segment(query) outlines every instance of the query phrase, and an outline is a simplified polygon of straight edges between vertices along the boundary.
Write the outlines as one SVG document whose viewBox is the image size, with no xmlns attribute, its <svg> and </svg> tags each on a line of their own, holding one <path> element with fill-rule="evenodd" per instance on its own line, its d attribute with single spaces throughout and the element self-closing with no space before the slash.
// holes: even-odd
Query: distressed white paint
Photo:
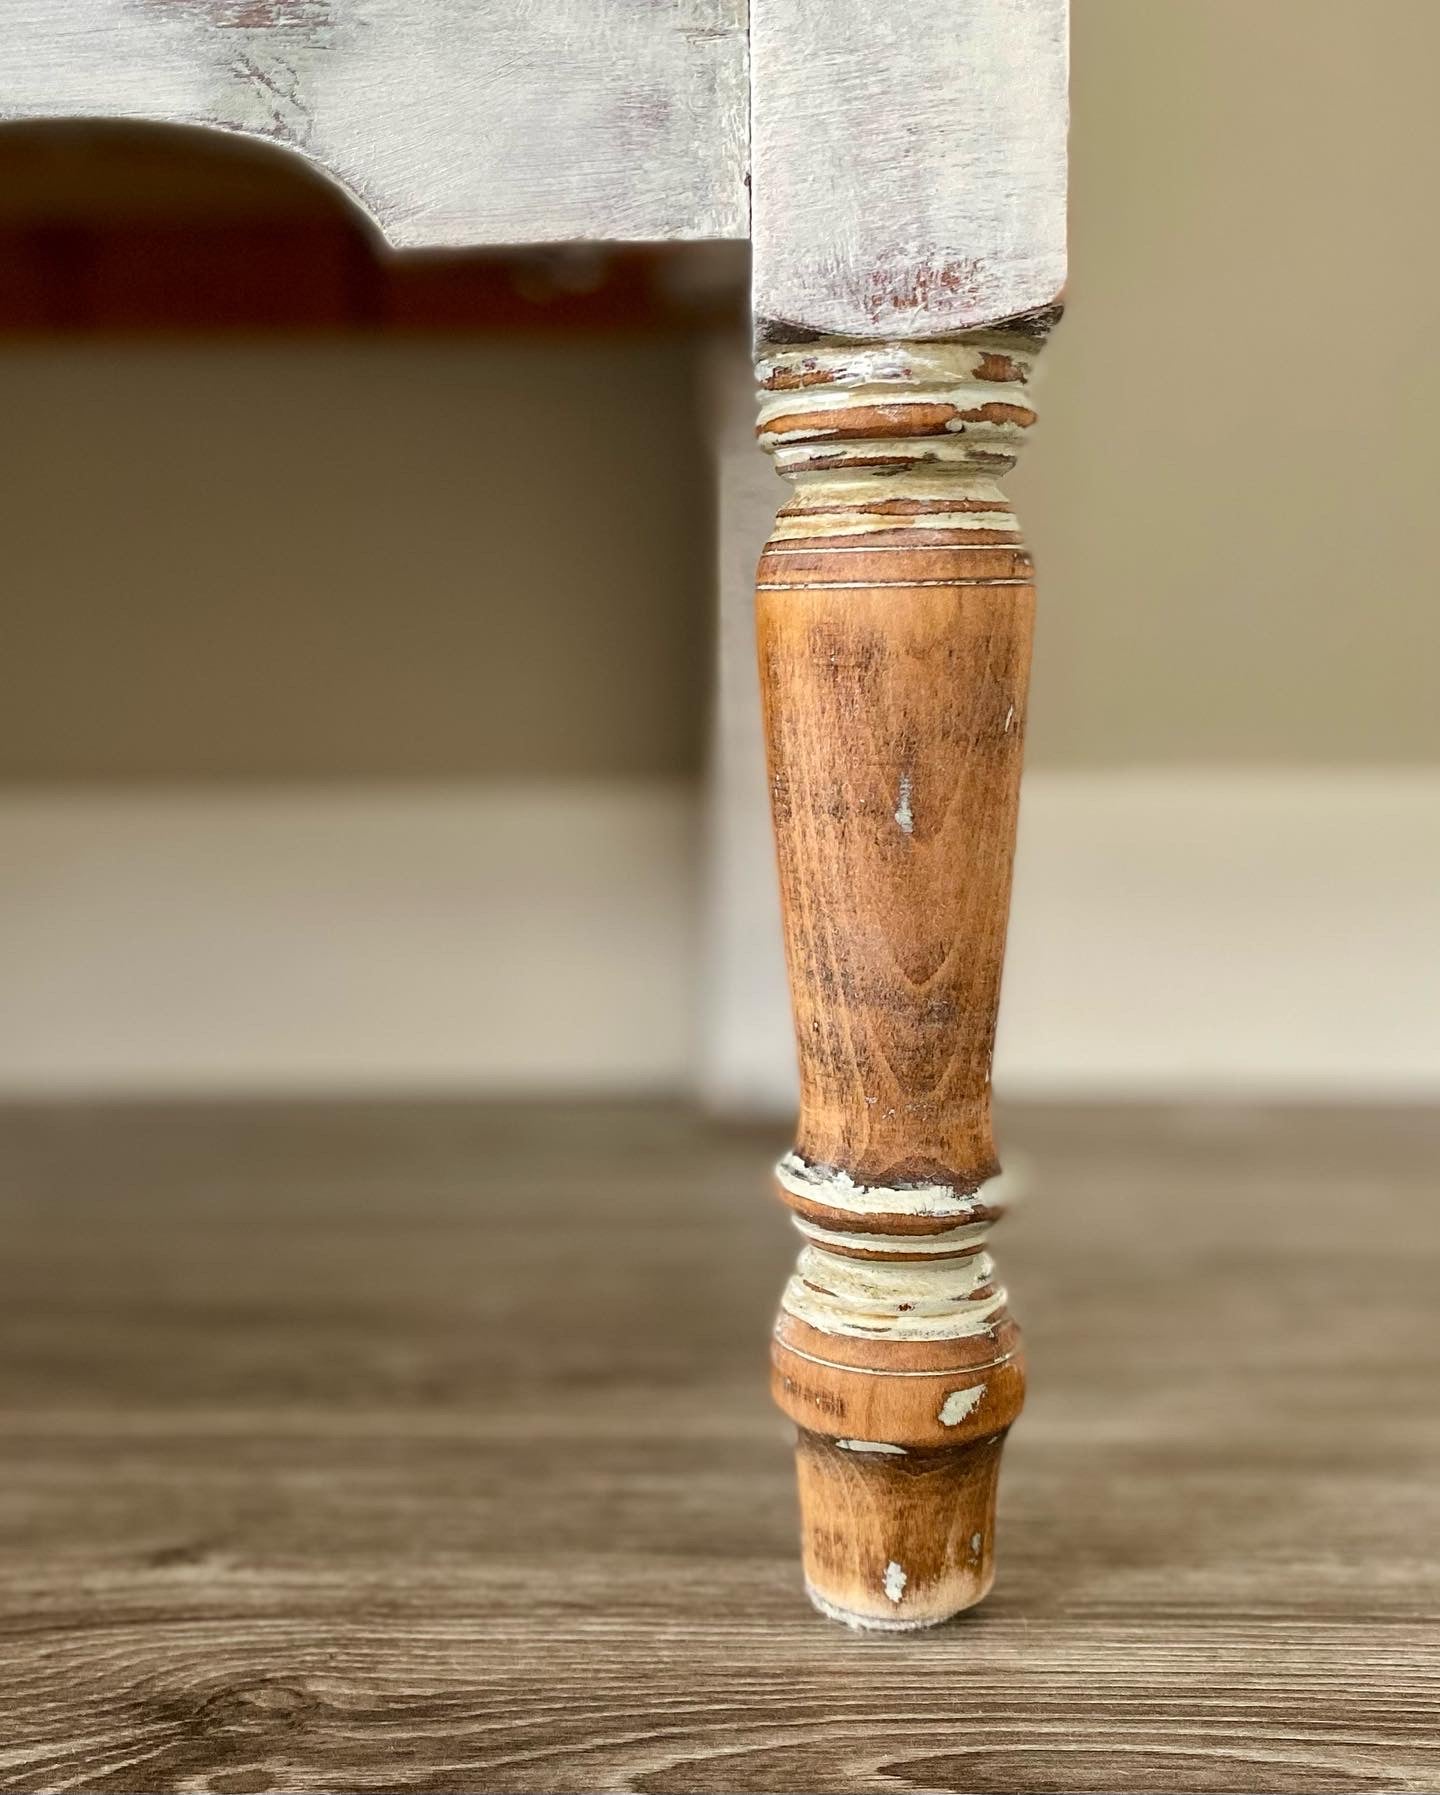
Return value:
<svg viewBox="0 0 1440 1795">
<path fill-rule="evenodd" d="M 764 394 L 759 406 L 758 419 L 762 446 L 829 434 L 823 425 L 811 425 L 803 429 L 770 429 L 771 423 L 803 412 L 808 418 L 830 411 L 848 411 L 866 403 L 974 407 L 998 400 L 1016 404 L 1025 404 L 1023 383 L 1015 382 L 914 381 L 863 386 L 818 386 L 810 389 Z M 1004 441 L 1018 440 L 1016 426 L 1011 425 L 996 433 Z M 957 419 L 949 427 L 959 430 L 967 427 Z"/>
<path fill-rule="evenodd" d="M 930 1183 L 896 1186 L 867 1186 L 858 1184 L 842 1170 L 810 1165 L 794 1151 L 783 1156 L 775 1168 L 776 1179 L 784 1190 L 815 1205 L 861 1216 L 903 1215 L 941 1219 L 974 1217 L 976 1211 L 1000 1207 L 1005 1200 L 1002 1190 L 1003 1174 L 974 1192 L 963 1193 L 948 1185 Z"/>
<path fill-rule="evenodd" d="M 984 1333 L 1006 1306 L 1006 1292 L 994 1283 L 994 1262 L 983 1251 L 964 1258 L 929 1262 L 858 1260 L 806 1245 L 782 1297 L 782 1309 L 818 1332 L 847 1337 L 901 1341 L 929 1341 L 965 1338 Z"/>
<path fill-rule="evenodd" d="M 756 438 L 774 456 L 777 470 L 796 484 L 796 507 L 811 507 L 814 486 L 829 494 L 850 469 L 847 491 L 858 505 L 899 497 L 895 481 L 922 482 L 926 499 L 968 503 L 977 498 L 1002 510 L 1008 505 L 994 481 L 1015 463 L 1035 417 L 1026 386 L 1039 342 L 1021 331 L 1000 329 L 978 332 L 968 344 L 940 344 L 912 354 L 906 345 L 882 344 L 869 357 L 857 356 L 853 345 L 823 343 L 765 357 L 773 380 L 795 383 L 761 391 Z M 887 418 L 885 483 L 878 487 L 874 469 L 875 443 L 855 421 L 856 409 Z M 927 427 L 908 434 L 898 423 L 909 406 L 944 419 L 943 434 Z"/>
<path fill-rule="evenodd" d="M 263 139 L 305 156 L 347 189 L 397 247 L 557 241 L 745 237 L 748 79 L 745 0 L 378 0 L 0 0 L 0 118 L 99 117 L 218 127 Z"/>
<path fill-rule="evenodd" d="M 946 1397 L 939 1411 L 939 1421 L 946 1426 L 955 1426 L 968 1417 L 978 1406 L 985 1394 L 986 1385 L 982 1383 L 967 1389 L 953 1392 Z"/>
<path fill-rule="evenodd" d="M 899 1563 L 892 1560 L 886 1566 L 883 1585 L 886 1596 L 892 1603 L 899 1604 L 902 1599 L 908 1579 L 907 1573 Z"/>
<path fill-rule="evenodd" d="M 782 512 L 771 536 L 770 556 L 805 551 L 773 546 L 779 542 L 804 542 L 813 537 L 868 537 L 878 530 L 1014 530 L 1014 512 L 886 512 L 878 517 L 856 517 L 855 512 L 833 513 L 817 509 L 813 488 L 806 486 L 804 512 Z M 879 556 L 882 550 L 860 541 L 852 552 Z M 830 555 L 847 555 L 852 549 L 831 546 Z M 940 497 L 933 488 L 925 497 Z M 905 547 L 899 546 L 895 553 L 905 553 Z M 918 485 L 918 481 L 907 481 L 907 485 Z"/>
<path fill-rule="evenodd" d="M 816 1245 L 841 1252 L 883 1251 L 887 1256 L 901 1249 L 905 1254 L 926 1257 L 952 1257 L 972 1250 L 983 1243 L 991 1229 L 988 1221 L 944 1230 L 938 1234 L 905 1236 L 903 1242 L 890 1232 L 845 1231 L 828 1229 L 801 1216 L 792 1214 L 791 1220 L 802 1235 Z"/>
<path fill-rule="evenodd" d="M 899 790 L 899 799 L 894 814 L 897 826 L 907 835 L 912 835 L 914 830 L 914 817 L 912 805 L 913 789 L 913 779 L 909 772 L 901 775 Z"/>
<path fill-rule="evenodd" d="M 885 341 L 881 342 L 814 345 L 773 345 L 760 350 L 755 363 L 755 376 L 764 384 L 780 379 L 813 380 L 817 374 L 827 375 L 829 381 L 789 388 L 790 403 L 807 403 L 831 383 L 847 390 L 896 384 L 953 386 L 978 380 L 993 346 L 975 342 L 933 342 Z M 1007 342 L 1006 353 L 1026 377 L 1033 368 L 1039 348 L 1018 338 Z"/>
<path fill-rule="evenodd" d="M 804 588 L 808 591 L 850 590 L 872 591 L 891 586 L 904 589 L 979 587 L 1031 586 L 1033 582 L 1029 577 L 1008 579 L 951 577 L 922 580 L 908 579 L 885 580 L 873 578 L 848 581 L 827 581 L 807 580 Z M 795 589 L 791 583 L 758 581 L 755 590 L 789 592 Z"/>
<path fill-rule="evenodd" d="M 856 1439 L 836 1439 L 835 1444 L 838 1449 L 858 1453 L 867 1453 L 906 1456 L 906 1448 L 897 1444 Z"/>
<path fill-rule="evenodd" d="M 1064 289 L 1065 261 L 1068 0 L 752 0 L 754 279 L 756 325 L 860 337 L 935 337 L 1050 305 Z"/>
</svg>

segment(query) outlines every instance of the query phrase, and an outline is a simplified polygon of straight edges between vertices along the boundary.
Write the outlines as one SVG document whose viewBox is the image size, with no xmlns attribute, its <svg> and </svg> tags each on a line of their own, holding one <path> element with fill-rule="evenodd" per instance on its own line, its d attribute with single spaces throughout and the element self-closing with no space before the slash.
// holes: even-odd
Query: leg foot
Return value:
<svg viewBox="0 0 1440 1795">
<path fill-rule="evenodd" d="M 887 1631 L 915 1630 L 940 1624 L 982 1600 L 993 1582 L 996 1491 L 1002 1441 L 999 1437 L 952 1451 L 895 1454 L 837 1441 L 801 1429 L 796 1447 L 807 1594 L 820 1612 L 856 1628 Z"/>
</svg>

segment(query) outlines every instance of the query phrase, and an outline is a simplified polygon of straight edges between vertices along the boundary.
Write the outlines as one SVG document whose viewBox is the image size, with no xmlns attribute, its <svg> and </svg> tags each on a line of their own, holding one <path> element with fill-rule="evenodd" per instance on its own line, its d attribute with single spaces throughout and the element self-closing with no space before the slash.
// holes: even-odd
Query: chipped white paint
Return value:
<svg viewBox="0 0 1440 1795">
<path fill-rule="evenodd" d="M 669 0 L 662 6 L 627 0 L 299 0 L 0 0 L 0 119 L 98 117 L 217 127 L 271 142 L 308 159 L 348 191 L 395 246 L 455 246 L 553 241 L 742 238 L 747 234 L 748 73 L 745 0 Z"/>
<path fill-rule="evenodd" d="M 864 403 L 954 408 L 957 414 L 946 427 L 954 433 L 975 435 L 1003 443 L 1018 441 L 1023 424 L 989 425 L 966 419 L 962 413 L 998 403 L 1026 409 L 1025 388 L 1019 381 L 993 382 L 950 380 L 932 383 L 916 380 L 900 384 L 848 384 L 820 385 L 800 391 L 767 392 L 759 407 L 760 440 L 767 445 L 805 437 L 841 434 L 844 426 L 810 422 L 804 430 L 783 428 L 784 420 L 802 415 L 809 419 L 823 418 L 827 412 L 847 412 Z"/>
<path fill-rule="evenodd" d="M 838 1449 L 858 1453 L 867 1453 L 906 1456 L 906 1447 L 897 1444 L 854 1439 L 837 1439 L 834 1443 Z"/>
<path fill-rule="evenodd" d="M 963 341 L 926 343 L 904 340 L 857 343 L 770 345 L 757 352 L 756 377 L 763 383 L 780 382 L 792 407 L 810 402 L 831 385 L 850 390 L 897 385 L 908 387 L 931 385 L 951 390 L 956 384 L 981 382 L 993 350 L 983 339 L 972 338 Z M 1005 352 L 1023 380 L 1032 370 L 1038 354 L 1037 345 L 1008 332 Z M 994 383 L 986 382 L 987 389 L 994 391 Z"/>
<path fill-rule="evenodd" d="M 804 1237 L 817 1245 L 841 1252 L 861 1253 L 874 1252 L 892 1256 L 897 1252 L 924 1257 L 951 1257 L 972 1251 L 984 1242 L 990 1230 L 990 1222 L 974 1223 L 930 1235 L 912 1235 L 899 1239 L 892 1233 L 873 1233 L 827 1229 L 803 1217 L 792 1214 L 792 1222 Z"/>
<path fill-rule="evenodd" d="M 762 446 L 771 447 L 793 441 L 807 441 L 840 434 L 838 426 L 811 426 L 786 430 L 765 428 L 761 437 Z"/>
<path fill-rule="evenodd" d="M 973 1192 L 961 1192 L 949 1185 L 929 1183 L 895 1186 L 866 1186 L 855 1183 L 844 1171 L 809 1165 L 800 1155 L 792 1151 L 781 1158 L 775 1169 L 776 1179 L 784 1190 L 817 1206 L 833 1209 L 850 1215 L 871 1216 L 901 1215 L 941 1219 L 962 1218 L 972 1221 L 978 1211 L 991 1211 L 1004 1205 L 1004 1174 Z"/>
<path fill-rule="evenodd" d="M 840 509 L 849 501 L 851 529 L 894 529 L 903 513 L 863 513 L 861 507 L 914 499 L 962 520 L 954 527 L 1015 529 L 1015 519 L 995 481 L 1014 465 L 1035 417 L 1025 387 L 1044 334 L 997 328 L 975 333 L 966 342 L 931 345 L 881 343 L 858 355 L 855 345 L 825 341 L 762 355 L 757 365 L 762 386 L 757 427 L 758 443 L 773 454 L 777 471 L 796 484 L 796 498 L 782 513 L 780 541 L 791 517 Z M 855 414 L 886 423 L 879 466 L 876 439 Z M 933 512 L 909 527 L 942 528 Z M 978 508 L 998 515 L 982 525 L 976 516 Z M 907 416 L 916 420 L 913 432 L 904 427 Z"/>
<path fill-rule="evenodd" d="M 904 472 L 886 474 L 883 488 L 877 488 L 873 471 L 854 469 L 816 470 L 798 468 L 792 472 L 795 496 L 780 512 L 771 535 L 771 546 L 818 536 L 861 535 L 880 529 L 967 529 L 1018 533 L 1017 518 L 992 473 L 978 469 L 965 470 L 962 487 L 957 485 L 956 470 L 918 465 Z M 910 502 L 928 508 L 910 512 L 890 510 L 867 515 L 859 508 L 879 502 Z M 958 500 L 986 506 L 983 510 L 932 509 Z"/>
<path fill-rule="evenodd" d="M 788 507 L 780 513 L 771 534 L 768 555 L 783 554 L 788 551 L 775 545 L 821 537 L 850 536 L 862 537 L 883 530 L 937 530 L 1018 533 L 1018 523 L 1012 511 L 1001 509 L 978 511 L 929 511 L 913 513 L 858 514 L 853 508 L 827 509 L 825 501 L 807 484 L 804 507 Z M 878 553 L 878 549 L 860 543 L 854 552 Z M 947 485 L 942 492 L 931 492 L 934 497 L 953 496 L 953 488 Z M 833 546 L 828 553 L 839 554 L 851 551 Z M 874 497 L 873 481 L 867 496 Z M 886 496 L 891 496 L 887 481 Z"/>
<path fill-rule="evenodd" d="M 902 1599 L 908 1579 L 907 1574 L 899 1563 L 892 1560 L 886 1566 L 883 1585 L 885 1594 L 890 1601 L 898 1605 Z"/>
<path fill-rule="evenodd" d="M 893 816 L 900 830 L 908 836 L 914 833 L 914 818 L 911 800 L 913 795 L 913 779 L 911 774 L 906 773 L 901 776 L 899 788 L 899 801 Z"/>
<path fill-rule="evenodd" d="M 970 1545 L 972 1554 L 980 1555 L 983 1543 L 983 1535 L 977 1531 L 971 1537 Z"/>
<path fill-rule="evenodd" d="M 761 328 L 811 330 L 859 338 L 941 336 L 1049 305 L 1062 292 L 1066 269 L 1067 0 L 756 0 L 752 0 L 754 245 L 755 316 Z"/>
<path fill-rule="evenodd" d="M 845 1257 L 806 1245 L 782 1297 L 782 1309 L 811 1328 L 831 1335 L 898 1341 L 929 1341 L 965 1338 L 985 1333 L 1005 1308 L 1006 1292 L 993 1282 L 995 1265 L 987 1253 L 933 1262 L 865 1260 Z"/>
<path fill-rule="evenodd" d="M 1022 429 L 1011 423 L 975 425 L 964 435 L 923 435 L 887 438 L 884 452 L 891 462 L 903 459 L 916 469 L 930 469 L 946 481 L 946 487 L 935 495 L 957 499 L 971 496 L 965 483 L 978 465 L 1002 473 L 1015 464 Z M 877 452 L 874 440 L 841 437 L 819 438 L 809 431 L 777 436 L 768 433 L 760 438 L 762 446 L 772 450 L 777 471 L 789 479 L 847 464 L 861 469 L 872 464 Z M 820 469 L 816 462 L 831 464 Z M 872 495 L 876 490 L 872 473 Z"/>
<path fill-rule="evenodd" d="M 955 1426 L 971 1415 L 985 1396 L 986 1385 L 982 1383 L 971 1388 L 952 1392 L 946 1398 L 939 1411 L 939 1421 L 946 1426 Z"/>
</svg>

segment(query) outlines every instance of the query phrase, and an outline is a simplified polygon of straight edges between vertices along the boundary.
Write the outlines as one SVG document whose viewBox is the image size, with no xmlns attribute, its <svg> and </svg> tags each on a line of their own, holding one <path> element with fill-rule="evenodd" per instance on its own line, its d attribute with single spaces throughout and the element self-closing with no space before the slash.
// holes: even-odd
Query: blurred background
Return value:
<svg viewBox="0 0 1440 1795">
<path fill-rule="evenodd" d="M 792 1078 L 750 662 L 749 572 L 781 489 L 752 445 L 742 256 L 729 247 L 393 259 L 336 191 L 284 154 L 202 133 L 57 124 L 0 131 L 0 468 L 6 523 L 0 710 L 0 1089 L 19 1094 L 459 1092 L 694 1094 L 725 1112 L 784 1110 Z M 1075 30 L 1072 307 L 1039 376 L 1040 427 L 1012 486 L 1041 565 L 1042 595 L 1017 891 L 996 1084 L 1006 1094 L 1432 1096 L 1440 1084 L 1435 922 L 1440 853 L 1440 655 L 1433 421 L 1440 407 L 1433 151 L 1416 148 L 1440 41 L 1440 8 L 1391 0 L 1376 32 L 1318 29 L 1311 0 L 1156 6 L 1081 0 Z"/>
</svg>

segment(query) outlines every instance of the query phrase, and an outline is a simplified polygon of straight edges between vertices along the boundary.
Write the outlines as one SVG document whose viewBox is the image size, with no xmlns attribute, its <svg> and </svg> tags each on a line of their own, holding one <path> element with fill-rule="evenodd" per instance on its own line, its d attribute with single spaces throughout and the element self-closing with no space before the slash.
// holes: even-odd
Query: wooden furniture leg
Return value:
<svg viewBox="0 0 1440 1795">
<path fill-rule="evenodd" d="M 0 0 L 8 31 L 0 84 L 0 118 L 130 117 L 238 131 L 301 154 L 350 191 L 396 247 L 751 236 L 765 441 L 797 488 L 761 561 L 760 642 L 774 810 L 802 1074 L 800 1135 L 777 1175 L 807 1241 L 776 1330 L 776 1392 L 798 1424 L 807 1578 L 819 1606 L 860 1626 L 926 1626 L 980 1599 L 991 1579 L 997 1454 L 1023 1394 L 1020 1349 L 983 1242 L 1001 1207 L 989 1113 L 989 1073 L 1012 853 L 1030 622 L 1029 564 L 995 482 L 1032 417 L 1022 390 L 1064 285 L 1068 0 L 679 0 L 660 9 L 614 0 L 455 5 L 452 0 L 123 6 L 119 0 Z"/>
<path fill-rule="evenodd" d="M 934 1624 L 981 1600 L 993 1579 L 996 1487 L 1001 1447 L 1024 1396 L 1021 1342 L 985 1244 L 1003 1205 L 991 1124 L 990 1073 L 1013 855 L 1033 605 L 1031 564 L 998 485 L 1033 417 L 1023 389 L 1054 310 L 940 343 L 818 341 L 778 349 L 760 359 L 761 439 L 795 487 L 761 559 L 758 586 L 759 651 L 772 801 L 801 1079 L 799 1134 L 775 1175 L 806 1244 L 783 1298 L 773 1345 L 774 1395 L 796 1424 L 806 1586 L 818 1609 L 857 1626 L 900 1630 Z"/>
</svg>

